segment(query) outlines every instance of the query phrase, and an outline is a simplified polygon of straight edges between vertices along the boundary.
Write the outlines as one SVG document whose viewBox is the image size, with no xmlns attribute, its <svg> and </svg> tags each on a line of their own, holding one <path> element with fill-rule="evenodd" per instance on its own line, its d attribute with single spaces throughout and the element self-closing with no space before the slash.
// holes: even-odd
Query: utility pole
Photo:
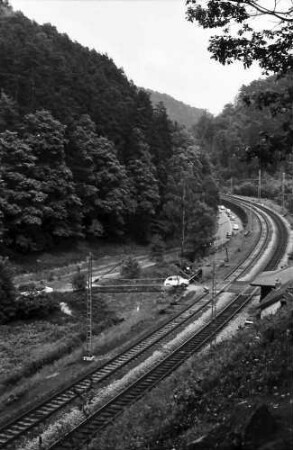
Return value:
<svg viewBox="0 0 293 450">
<path fill-rule="evenodd" d="M 285 172 L 283 172 L 282 175 L 282 212 L 284 215 L 285 211 Z"/>
<path fill-rule="evenodd" d="M 86 361 L 90 361 L 94 360 L 94 357 L 92 353 L 92 253 L 90 253 L 89 256 L 88 262 L 87 285 L 86 304 L 87 302 L 86 329 L 86 353 L 83 358 Z"/>
<path fill-rule="evenodd" d="M 215 294 L 216 294 L 215 290 L 216 286 L 215 277 L 215 261 L 213 261 L 212 272 L 212 304 L 211 302 L 212 310 L 212 315 L 211 319 L 213 322 L 215 310 Z"/>
<path fill-rule="evenodd" d="M 230 182 L 231 184 L 231 188 L 230 186 L 231 192 L 231 196 L 233 193 L 233 177 L 232 176 Z"/>
<path fill-rule="evenodd" d="M 185 217 L 186 213 L 185 208 L 186 188 L 185 183 L 185 177 L 183 180 L 183 184 L 182 201 L 182 228 L 181 247 L 181 258 L 183 258 L 184 254 L 185 233 Z"/>
<path fill-rule="evenodd" d="M 261 169 L 259 169 L 258 174 L 258 200 L 260 200 L 261 196 Z"/>
</svg>

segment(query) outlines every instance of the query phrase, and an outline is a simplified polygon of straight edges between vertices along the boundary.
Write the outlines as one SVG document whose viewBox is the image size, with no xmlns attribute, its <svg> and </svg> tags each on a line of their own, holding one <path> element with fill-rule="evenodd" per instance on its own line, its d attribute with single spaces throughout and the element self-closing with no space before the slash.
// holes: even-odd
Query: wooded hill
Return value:
<svg viewBox="0 0 293 450">
<path fill-rule="evenodd" d="M 11 250 L 26 252 L 40 251 L 71 239 L 103 238 L 111 239 L 125 237 L 147 243 L 153 240 L 173 240 L 179 243 L 182 232 L 182 213 L 184 209 L 186 243 L 195 252 L 202 251 L 213 235 L 218 194 L 208 159 L 199 149 L 191 135 L 170 120 L 163 105 L 153 106 L 147 92 L 136 87 L 108 56 L 81 46 L 49 24 L 41 26 L 25 17 L 22 13 L 13 11 L 5 0 L 0 0 L 0 206 L 1 253 Z"/>
<path fill-rule="evenodd" d="M 168 115 L 172 121 L 176 122 L 181 125 L 184 125 L 188 129 L 197 123 L 202 116 L 208 114 L 206 110 L 190 106 L 181 101 L 177 100 L 171 96 L 164 93 L 160 93 L 149 89 L 146 90 L 150 95 L 151 101 L 155 108 L 161 101 L 166 109 Z"/>
<path fill-rule="evenodd" d="M 292 72 L 289 72 L 282 77 L 273 76 L 254 81 L 248 85 L 241 88 L 235 102 L 225 106 L 221 114 L 215 117 L 202 116 L 199 121 L 193 128 L 193 134 L 201 148 L 209 154 L 211 160 L 219 175 L 223 180 L 232 181 L 235 187 L 234 192 L 257 197 L 259 170 L 262 178 L 261 196 L 272 198 L 281 205 L 284 196 L 286 206 L 293 211 L 292 187 L 293 165 L 292 157 L 293 133 L 292 107 L 293 101 L 293 83 Z"/>
</svg>

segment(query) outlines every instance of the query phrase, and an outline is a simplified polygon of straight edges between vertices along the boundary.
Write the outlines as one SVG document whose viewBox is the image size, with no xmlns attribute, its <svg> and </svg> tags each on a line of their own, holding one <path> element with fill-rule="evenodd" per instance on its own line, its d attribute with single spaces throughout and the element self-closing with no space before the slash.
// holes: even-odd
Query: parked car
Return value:
<svg viewBox="0 0 293 450">
<path fill-rule="evenodd" d="M 40 292 L 46 293 L 50 293 L 53 292 L 53 288 L 48 286 L 44 286 L 46 287 L 42 288 Z"/>
<path fill-rule="evenodd" d="M 48 286 L 38 286 L 34 283 L 27 283 L 29 284 L 25 284 L 18 286 L 18 290 L 21 296 L 38 296 L 43 293 L 49 293 L 53 292 L 53 288 L 52 288 Z"/>
<path fill-rule="evenodd" d="M 182 277 L 178 275 L 172 275 L 174 276 L 169 276 L 164 282 L 164 286 L 167 287 L 180 287 L 187 288 L 187 287 L 189 284 L 189 280 Z"/>
<path fill-rule="evenodd" d="M 228 238 L 230 238 L 232 235 L 231 231 L 227 231 L 226 236 Z"/>
<path fill-rule="evenodd" d="M 239 225 L 235 223 L 234 225 L 233 223 L 233 230 L 239 230 Z"/>
<path fill-rule="evenodd" d="M 254 324 L 254 317 L 250 316 L 245 320 L 244 325 L 246 326 L 250 326 Z"/>
</svg>

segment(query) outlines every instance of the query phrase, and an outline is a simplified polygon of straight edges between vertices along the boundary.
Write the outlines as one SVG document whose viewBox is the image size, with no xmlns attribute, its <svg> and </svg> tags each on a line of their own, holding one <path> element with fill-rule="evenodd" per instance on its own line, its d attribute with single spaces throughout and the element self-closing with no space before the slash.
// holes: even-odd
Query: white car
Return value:
<svg viewBox="0 0 293 450">
<path fill-rule="evenodd" d="M 239 230 L 239 225 L 235 223 L 234 225 L 233 223 L 233 230 Z"/>
<path fill-rule="evenodd" d="M 189 280 L 186 279 L 178 275 L 173 275 L 175 276 L 169 276 L 164 282 L 164 286 L 167 287 L 182 287 L 187 288 L 187 287 L 189 284 Z"/>
<path fill-rule="evenodd" d="M 40 290 L 42 291 L 40 292 L 49 293 L 53 292 L 53 288 L 49 287 L 50 286 L 46 286 Z"/>
</svg>

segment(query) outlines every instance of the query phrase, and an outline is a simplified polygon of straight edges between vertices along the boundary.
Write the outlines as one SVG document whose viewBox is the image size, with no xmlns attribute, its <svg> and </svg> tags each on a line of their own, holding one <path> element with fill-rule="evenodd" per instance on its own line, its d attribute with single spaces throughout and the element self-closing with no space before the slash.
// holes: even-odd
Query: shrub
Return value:
<svg viewBox="0 0 293 450">
<path fill-rule="evenodd" d="M 134 257 L 130 256 L 124 262 L 121 268 L 121 269 L 120 273 L 123 278 L 133 279 L 135 278 L 139 278 L 141 270 L 141 268 L 138 262 Z"/>
<path fill-rule="evenodd" d="M 84 273 L 81 273 L 80 268 L 78 268 L 78 271 L 73 275 L 71 283 L 72 283 L 72 287 L 74 291 L 78 291 L 85 290 L 86 288 L 86 277 Z"/>
<path fill-rule="evenodd" d="M 16 310 L 16 303 L 15 305 L 16 297 L 16 290 L 13 284 L 12 279 L 12 274 L 11 269 L 9 265 L 8 258 L 4 258 L 0 257 L 0 323 L 4 323 L 8 322 L 14 318 Z"/>
<path fill-rule="evenodd" d="M 234 193 L 240 195 L 253 196 L 257 196 L 257 187 L 255 183 L 249 182 L 245 182 L 235 187 L 234 188 Z"/>
<path fill-rule="evenodd" d="M 21 296 L 17 299 L 16 304 L 17 309 L 15 314 L 15 318 L 22 320 L 46 318 L 51 314 L 59 309 L 59 304 L 50 293 L 49 295 L 42 293 L 38 294 L 32 290 L 28 295 Z"/>
<path fill-rule="evenodd" d="M 155 261 L 161 262 L 164 260 L 165 244 L 161 236 L 159 235 L 155 235 L 152 240 L 151 244 L 150 245 L 150 254 L 151 258 Z"/>
</svg>

